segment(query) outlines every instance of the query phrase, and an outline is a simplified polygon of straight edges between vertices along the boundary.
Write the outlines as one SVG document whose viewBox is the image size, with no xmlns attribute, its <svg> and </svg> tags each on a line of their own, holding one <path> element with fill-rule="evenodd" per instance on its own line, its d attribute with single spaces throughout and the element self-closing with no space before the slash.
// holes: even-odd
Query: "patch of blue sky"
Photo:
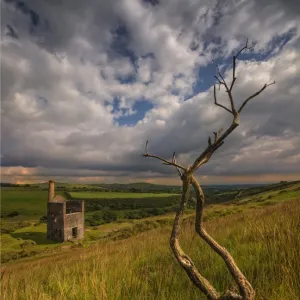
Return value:
<svg viewBox="0 0 300 300">
<path fill-rule="evenodd" d="M 215 76 L 216 74 L 216 65 L 224 65 L 231 69 L 232 63 L 232 56 L 224 59 L 220 57 L 214 60 L 216 61 L 210 63 L 204 67 L 200 67 L 198 71 L 198 78 L 197 82 L 193 85 L 193 93 L 190 95 L 186 95 L 185 101 L 197 94 L 206 91 L 213 86 L 216 82 Z M 292 28 L 284 34 L 274 37 L 267 46 L 265 51 L 258 53 L 251 51 L 245 51 L 239 56 L 239 60 L 245 60 L 264 61 L 268 60 L 279 52 L 283 50 L 284 46 L 295 36 L 296 32 L 296 28 Z M 275 48 L 278 50 L 274 53 Z M 220 71 L 224 71 L 224 69 Z"/>
<path fill-rule="evenodd" d="M 132 126 L 136 125 L 138 121 L 142 120 L 145 116 L 146 113 L 153 108 L 153 104 L 152 103 L 148 101 L 143 99 L 136 101 L 132 108 L 134 112 L 134 114 L 129 115 L 125 115 L 125 114 L 127 110 L 119 107 L 120 105 L 120 100 L 116 97 L 113 102 L 113 108 L 112 113 L 114 113 L 121 112 L 121 116 L 117 117 L 116 119 L 117 123 L 121 126 Z"/>
</svg>

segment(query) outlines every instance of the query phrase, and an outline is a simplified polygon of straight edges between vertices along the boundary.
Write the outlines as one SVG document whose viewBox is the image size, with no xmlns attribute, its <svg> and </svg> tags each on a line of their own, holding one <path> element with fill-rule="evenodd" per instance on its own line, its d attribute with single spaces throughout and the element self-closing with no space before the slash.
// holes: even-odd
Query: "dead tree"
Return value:
<svg viewBox="0 0 300 300">
<path fill-rule="evenodd" d="M 179 210 L 176 213 L 170 238 L 170 246 L 177 260 L 195 286 L 210 299 L 229 300 L 237 299 L 246 300 L 252 300 L 255 296 L 255 292 L 250 283 L 237 265 L 230 253 L 209 235 L 203 225 L 204 194 L 194 175 L 195 171 L 203 165 L 208 162 L 217 149 L 223 145 L 225 140 L 239 125 L 239 115 L 250 100 L 257 96 L 269 86 L 275 83 L 275 81 L 264 85 L 261 89 L 244 100 L 240 108 L 236 108 L 232 91 L 237 78 L 236 75 L 236 62 L 240 54 L 245 50 L 250 48 L 247 40 L 246 45 L 233 57 L 232 74 L 232 79 L 230 85 L 226 82 L 219 68 L 217 66 L 217 73 L 215 77 L 218 85 L 224 87 L 229 99 L 229 108 L 217 102 L 216 85 L 214 85 L 214 103 L 228 112 L 233 116 L 231 125 L 224 131 L 221 129 L 215 132 L 213 140 L 209 136 L 208 144 L 203 152 L 197 158 L 192 165 L 185 167 L 177 163 L 175 157 L 174 151 L 171 161 L 148 153 L 148 140 L 146 143 L 145 152 L 141 156 L 155 158 L 163 162 L 163 164 L 175 167 L 182 182 L 182 193 Z M 195 231 L 224 261 L 239 290 L 237 291 L 229 289 L 222 294 L 219 293 L 207 279 L 202 276 L 192 260 L 182 249 L 179 242 L 179 236 L 185 205 L 189 198 L 191 184 L 195 191 L 197 203 L 196 210 Z"/>
</svg>

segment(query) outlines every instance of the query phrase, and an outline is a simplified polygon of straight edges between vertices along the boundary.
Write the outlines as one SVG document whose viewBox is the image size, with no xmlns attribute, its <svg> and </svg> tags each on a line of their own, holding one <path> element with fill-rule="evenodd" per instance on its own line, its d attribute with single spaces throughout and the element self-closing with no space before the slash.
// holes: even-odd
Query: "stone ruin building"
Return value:
<svg viewBox="0 0 300 300">
<path fill-rule="evenodd" d="M 78 200 L 66 200 L 63 196 L 59 195 L 55 195 L 55 182 L 51 180 L 49 183 L 48 199 L 47 208 L 47 239 L 62 242 L 70 240 L 79 240 L 84 238 L 84 201 Z"/>
</svg>

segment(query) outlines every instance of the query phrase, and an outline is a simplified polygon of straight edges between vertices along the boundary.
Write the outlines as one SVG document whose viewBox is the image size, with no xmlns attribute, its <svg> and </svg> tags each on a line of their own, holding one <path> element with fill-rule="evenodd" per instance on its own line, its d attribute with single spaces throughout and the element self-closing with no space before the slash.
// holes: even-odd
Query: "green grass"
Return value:
<svg viewBox="0 0 300 300">
<path fill-rule="evenodd" d="M 147 299 L 151 300 L 158 299 L 206 299 L 192 284 L 185 273 L 175 260 L 168 244 L 171 227 L 166 227 L 145 232 L 129 239 L 115 242 L 100 243 L 89 248 L 66 253 L 60 255 L 5 265 L 2 271 L 2 299 L 104 299 Z M 298 279 L 300 272 L 300 238 L 299 234 L 300 222 L 300 202 L 296 200 L 259 209 L 222 217 L 206 223 L 206 229 L 217 240 L 228 249 L 236 260 L 239 266 L 256 290 L 256 299 L 288 300 L 297 299 L 300 294 L 300 283 Z M 180 240 L 183 248 L 192 258 L 202 274 L 213 284 L 218 291 L 223 291 L 232 283 L 232 279 L 223 262 L 194 232 L 194 221 L 190 220 L 183 226 Z"/>
<path fill-rule="evenodd" d="M 3 251 L 7 252 L 9 250 L 20 250 L 19 245 L 26 240 L 31 240 L 35 242 L 36 244 L 42 248 L 50 246 L 54 244 L 60 244 L 46 239 L 46 224 L 39 224 L 37 225 L 32 225 L 22 228 L 16 230 L 10 234 L 2 234 L 1 237 L 1 252 Z"/>
<path fill-rule="evenodd" d="M 171 196 L 178 195 L 179 194 L 161 193 L 140 193 L 120 192 L 71 192 L 70 195 L 75 199 L 127 199 L 134 199 L 149 198 L 153 197 L 158 198 L 163 198 Z"/>
<path fill-rule="evenodd" d="M 222 204 L 209 205 L 204 211 L 204 220 L 218 219 L 218 218 L 230 215 L 239 214 L 245 211 L 255 209 L 285 201 L 299 199 L 300 197 L 300 184 L 296 184 L 284 190 L 278 190 L 265 192 L 252 196 Z M 6 251 L 21 251 L 17 239 L 26 240 L 33 240 L 37 244 L 35 248 L 37 251 L 42 250 L 48 246 L 52 247 L 54 244 L 46 239 L 46 224 L 40 224 L 37 226 L 32 226 L 37 221 L 24 221 L 20 222 L 2 221 L 1 228 L 8 228 L 11 232 L 10 239 L 6 240 L 9 235 L 4 235 L 5 240 L 4 245 L 1 250 L 2 253 Z M 133 227 L 136 222 L 142 222 L 147 220 L 155 222 L 158 220 L 172 220 L 174 217 L 174 213 L 168 213 L 160 216 L 156 216 L 145 218 L 141 220 L 121 220 L 107 224 L 91 227 L 87 227 L 86 238 L 86 242 L 97 240 L 103 238 L 108 234 L 124 228 Z M 154 205 L 165 204 L 164 202 L 172 198 L 168 198 L 141 199 L 123 200 L 124 204 L 132 201 L 135 203 L 142 203 L 146 205 Z M 27 191 L 21 195 L 27 195 L 31 200 L 35 194 L 37 203 L 45 205 L 46 201 L 38 201 L 42 197 L 46 197 L 47 193 Z M 110 210 L 115 212 L 120 219 L 124 218 L 124 213 L 143 211 L 141 207 L 140 209 Z M 97 202 L 111 204 L 115 201 L 120 201 L 120 199 L 100 199 L 94 201 Z M 86 219 L 91 218 L 96 211 L 92 211 L 85 214 Z M 192 214 L 192 208 L 185 211 Z M 87 203 L 94 200 L 88 200 Z M 34 205 L 33 201 L 30 205 Z M 27 225 L 31 222 L 30 226 Z M 17 201 L 15 203 L 21 203 Z M 15 218 L 11 218 L 13 221 Z M 143 202 L 148 201 L 148 203 Z"/>
<path fill-rule="evenodd" d="M 254 195 L 244 197 L 240 199 L 234 200 L 227 203 L 228 204 L 232 203 L 241 204 L 245 204 L 257 206 L 263 206 L 278 203 L 283 201 L 286 199 L 292 200 L 299 199 L 300 192 L 299 187 L 300 189 L 300 183 L 295 183 L 295 184 L 287 186 L 286 188 L 281 189 L 277 189 L 268 191 L 264 191 Z"/>
<path fill-rule="evenodd" d="M 297 185 L 299 188 L 300 184 L 300 181 L 292 181 L 290 182 L 283 182 L 271 184 L 263 186 L 250 188 L 242 190 L 238 193 L 239 197 L 239 198 L 253 195 L 270 191 L 270 192 L 275 191 L 280 191 L 284 189 L 288 190 L 296 187 Z"/>
<path fill-rule="evenodd" d="M 31 240 L 35 241 L 37 245 L 47 245 L 58 244 L 55 242 L 51 241 L 46 238 L 46 224 L 40 224 L 36 225 L 30 225 L 32 226 L 22 228 L 17 230 L 10 234 L 16 239 Z"/>
<path fill-rule="evenodd" d="M 32 217 L 36 217 L 34 218 L 40 217 L 46 213 L 47 200 L 48 196 L 48 191 L 30 191 L 8 190 L 1 190 L 1 214 L 4 215 L 13 211 L 16 211 L 25 216 Z"/>
<path fill-rule="evenodd" d="M 24 241 L 18 240 L 9 234 L 2 234 L 1 237 L 1 253 L 15 251 L 13 250 L 20 249 L 20 244 Z"/>
<path fill-rule="evenodd" d="M 46 224 L 39 224 L 36 226 L 32 225 L 22 228 L 18 229 L 13 232 L 9 234 L 1 234 L 1 261 L 6 262 L 11 260 L 15 260 L 26 257 L 30 257 L 48 252 L 55 248 L 60 248 L 62 244 L 53 241 L 47 240 L 46 235 Z"/>
</svg>

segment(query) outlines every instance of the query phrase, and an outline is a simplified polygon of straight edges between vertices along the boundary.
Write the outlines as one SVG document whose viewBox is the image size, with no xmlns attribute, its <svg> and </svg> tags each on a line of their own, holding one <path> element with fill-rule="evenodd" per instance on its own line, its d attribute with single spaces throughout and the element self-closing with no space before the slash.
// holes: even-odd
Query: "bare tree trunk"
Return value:
<svg viewBox="0 0 300 300">
<path fill-rule="evenodd" d="M 185 174 L 182 177 L 182 184 L 183 188 L 180 205 L 178 212 L 177 212 L 174 220 L 173 227 L 170 239 L 170 245 L 173 252 L 177 260 L 186 272 L 191 281 L 206 295 L 209 300 L 214 300 L 219 298 L 219 294 L 213 287 L 198 271 L 190 257 L 186 255 L 180 246 L 179 241 L 179 234 L 183 216 L 185 204 L 186 204 L 189 198 L 190 192 L 190 177 Z"/>
<path fill-rule="evenodd" d="M 183 188 L 179 211 L 176 214 L 170 239 L 170 246 L 176 258 L 191 280 L 210 300 L 253 300 L 255 296 L 255 291 L 249 282 L 241 271 L 228 251 L 214 240 L 206 231 L 203 226 L 204 194 L 199 184 L 193 175 L 196 170 L 204 164 L 207 163 L 216 150 L 224 144 L 225 140 L 239 125 L 239 115 L 248 102 L 265 90 L 268 86 L 273 85 L 276 81 L 264 85 L 261 89 L 244 100 L 239 109 L 236 109 L 232 92 L 234 84 L 237 78 L 235 73 L 236 65 L 236 61 L 241 52 L 249 48 L 247 39 L 246 45 L 233 57 L 232 81 L 229 86 L 225 80 L 218 67 L 216 76 L 219 86 L 223 86 L 229 98 L 230 108 L 229 108 L 217 102 L 216 87 L 214 84 L 214 103 L 228 112 L 233 115 L 233 122 L 221 136 L 223 129 L 214 132 L 214 142 L 209 136 L 207 147 L 189 167 L 185 167 L 177 163 L 175 157 L 175 152 L 173 153 L 172 160 L 168 160 L 148 153 L 148 140 L 146 143 L 145 152 L 141 156 L 154 158 L 160 160 L 163 164 L 175 167 L 182 181 Z M 236 283 L 239 289 L 240 295 L 231 290 L 227 290 L 224 294 L 220 295 L 210 283 L 207 279 L 202 276 L 195 266 L 191 258 L 184 253 L 179 244 L 179 234 L 185 205 L 189 198 L 191 183 L 195 191 L 197 200 L 196 213 L 195 229 L 197 233 L 224 261 L 229 271 Z"/>
<path fill-rule="evenodd" d="M 203 226 L 203 216 L 204 198 L 204 194 L 199 184 L 193 175 L 191 178 L 191 183 L 195 191 L 196 195 L 197 202 L 196 207 L 196 214 L 195 229 L 198 234 L 215 252 L 221 256 L 227 266 L 228 269 L 235 281 L 239 288 L 241 296 L 233 293 L 234 292 L 227 291 L 227 298 L 224 299 L 234 299 L 253 300 L 255 296 L 255 291 L 242 272 L 241 272 L 233 258 L 227 250 L 227 249 L 218 244 L 206 231 Z M 228 298 L 231 295 L 228 293 L 232 293 L 232 298 Z"/>
</svg>

